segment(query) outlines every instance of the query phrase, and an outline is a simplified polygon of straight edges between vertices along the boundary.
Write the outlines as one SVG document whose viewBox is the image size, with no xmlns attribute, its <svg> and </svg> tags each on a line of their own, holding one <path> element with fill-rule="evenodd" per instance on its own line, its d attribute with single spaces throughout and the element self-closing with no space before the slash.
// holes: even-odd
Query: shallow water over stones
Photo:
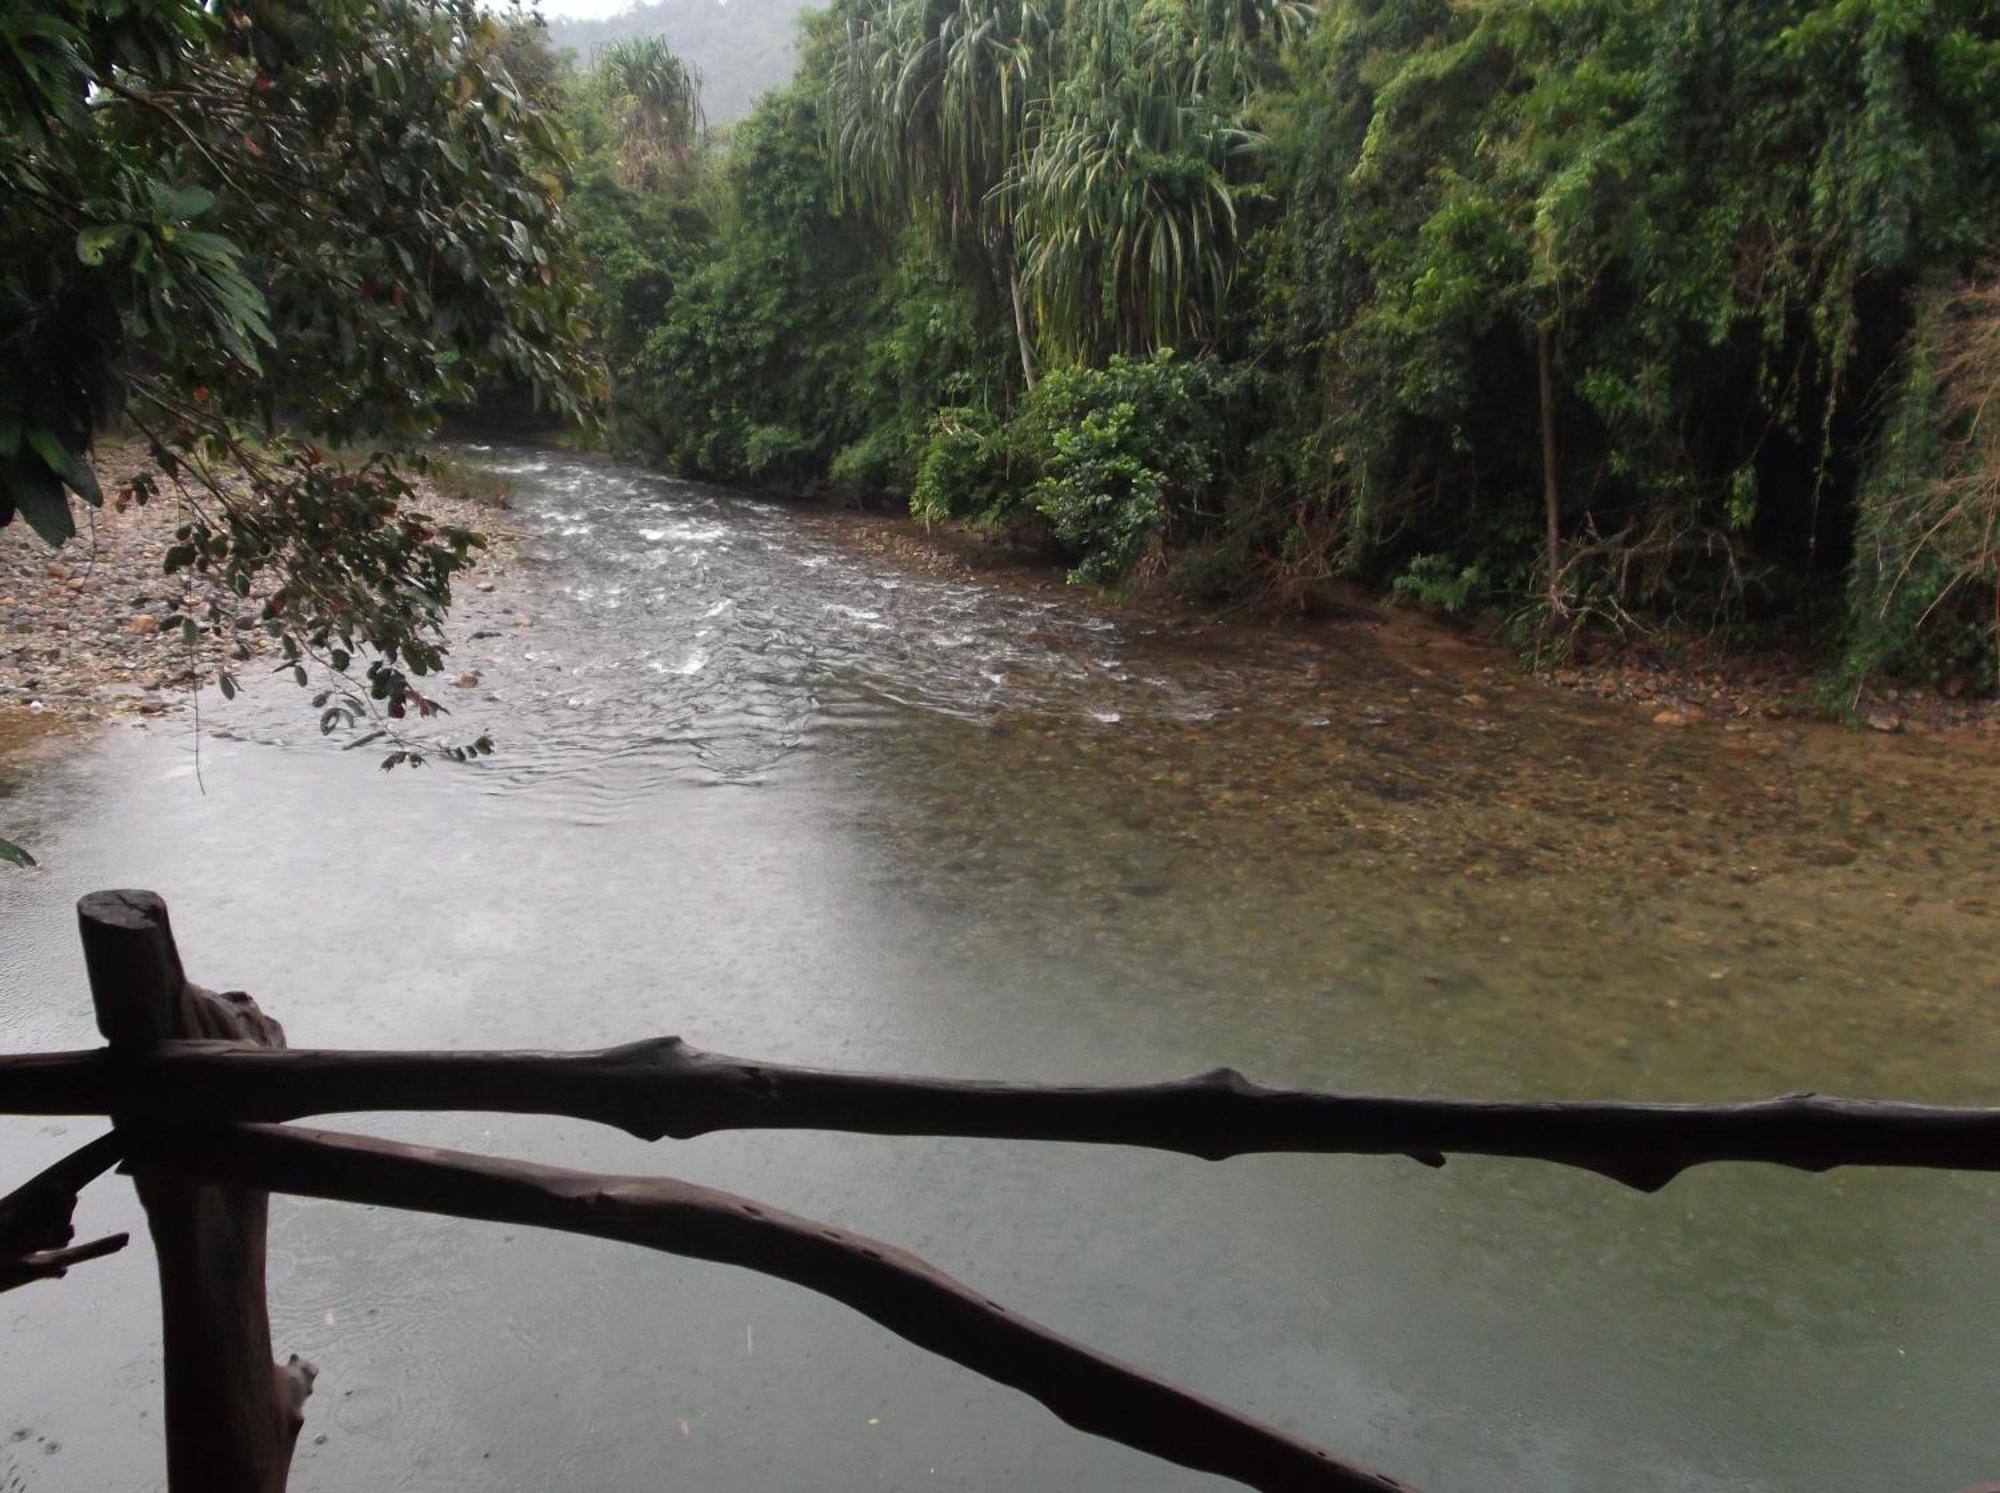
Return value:
<svg viewBox="0 0 2000 1493">
<path fill-rule="evenodd" d="M 490 764 L 390 774 L 318 740 L 296 691 L 254 690 L 208 722 L 198 791 L 187 722 L 119 730 L 31 768 L 4 810 L 49 869 L 0 881 L 0 1023 L 12 1048 L 92 1042 L 69 904 L 95 885 L 161 889 L 196 978 L 254 991 L 301 1046 L 588 1046 L 675 1030 L 713 1049 L 796 1061 L 1006 1077 L 1140 1080 L 1228 1064 L 1270 1081 L 1497 1096 L 1748 1097 L 1797 1088 L 1967 1102 L 1999 1101 L 2000 767 L 1976 747 L 1780 727 L 1660 729 L 1640 714 L 1545 691 L 1465 649 L 1389 647 L 1360 628 L 1265 632 L 1105 616 L 1074 597 L 934 578 L 842 547 L 837 526 L 703 487 L 554 453 L 491 451 L 533 540 L 507 590 L 469 598 L 453 663 L 479 682 L 449 692 L 457 730 L 500 738 Z M 1221 1164 L 1071 1147 L 780 1134 L 647 1146 L 569 1123 L 389 1116 L 365 1128 L 576 1165 L 686 1175 L 906 1244 L 1012 1306 L 1438 1493 L 1950 1489 L 2000 1474 L 1993 1179 L 1705 1168 L 1651 1197 L 1529 1163 L 1249 1157 Z M 734 1271 L 491 1227 L 280 1199 L 271 1262 L 277 1344 L 321 1365 L 294 1487 L 318 1489 L 967 1488 L 1160 1489 L 1212 1485 L 1070 1432 L 1030 1402 L 935 1363 L 840 1308 Z M 159 1484 L 157 1318 L 143 1249 L 0 1299 L 0 1488 L 141 1490 Z M 2 1130 L 10 1176 L 53 1158 L 90 1127 L 11 1121 Z M 98 1184 L 84 1226 L 125 1221 L 122 1184 Z"/>
</svg>

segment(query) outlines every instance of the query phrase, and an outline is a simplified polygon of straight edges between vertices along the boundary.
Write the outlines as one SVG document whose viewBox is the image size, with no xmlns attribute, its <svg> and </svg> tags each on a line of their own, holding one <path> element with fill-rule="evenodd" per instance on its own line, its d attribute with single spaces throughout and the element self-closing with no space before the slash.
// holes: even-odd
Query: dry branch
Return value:
<svg viewBox="0 0 2000 1493">
<path fill-rule="evenodd" d="M 67 1245 L 73 1233 L 72 1216 L 81 1188 L 119 1163 L 124 1154 L 123 1140 L 114 1131 L 98 1137 L 48 1167 L 0 1200 L 0 1256 L 52 1249 Z"/>
<path fill-rule="evenodd" d="M 74 1211 L 81 1188 L 122 1160 L 125 1146 L 115 1130 L 93 1140 L 41 1172 L 0 1200 L 0 1293 L 34 1281 L 62 1277 L 70 1266 L 116 1252 L 130 1242 L 127 1233 L 113 1234 L 82 1245 L 71 1245 Z"/>
<path fill-rule="evenodd" d="M 72 1265 L 103 1257 L 121 1250 L 129 1243 L 130 1234 L 119 1232 L 84 1244 L 30 1253 L 12 1258 L 0 1259 L 0 1293 L 38 1280 L 63 1278 Z"/>
<path fill-rule="evenodd" d="M 257 1126 L 162 1135 L 150 1150 L 147 1165 L 218 1183 L 584 1234 L 758 1271 L 834 1298 L 919 1346 L 1036 1398 L 1071 1426 L 1174 1462 L 1278 1493 L 1395 1493 L 1402 1485 L 1092 1350 L 1009 1311 L 904 1250 L 715 1190 L 675 1180 L 597 1175 L 354 1136 Z"/>
<path fill-rule="evenodd" d="M 1179 1081 L 1127 1086 L 1052 1086 L 836 1072 L 726 1058 L 670 1037 L 588 1052 L 386 1052 L 264 1049 L 220 1043 L 176 1042 L 114 1067 L 102 1053 L 69 1053 L 0 1057 L 0 1113 L 99 1113 L 114 1102 L 184 1119 L 279 1121 L 338 1112 L 459 1110 L 559 1115 L 607 1124 L 649 1140 L 735 1129 L 800 1129 L 1117 1144 L 1167 1150 L 1215 1160 L 1252 1152 L 1403 1154 L 1437 1166 L 1447 1153 L 1536 1159 L 1591 1170 L 1643 1191 L 1655 1191 L 1689 1166 L 1715 1162 L 1766 1162 L 1815 1172 L 1848 1165 L 2000 1171 L 2000 1111 L 1795 1095 L 1744 1103 L 1508 1102 L 1348 1094 L 1265 1087 L 1225 1068 Z"/>
</svg>

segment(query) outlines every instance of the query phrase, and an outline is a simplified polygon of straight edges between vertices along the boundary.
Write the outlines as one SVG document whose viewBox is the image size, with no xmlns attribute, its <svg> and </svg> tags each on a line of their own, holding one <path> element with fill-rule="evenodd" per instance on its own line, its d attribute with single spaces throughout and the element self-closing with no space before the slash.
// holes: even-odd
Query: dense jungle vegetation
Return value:
<svg viewBox="0 0 2000 1493">
<path fill-rule="evenodd" d="M 919 517 L 995 524 L 1049 546 L 1085 581 L 1297 604 L 1350 577 L 1446 612 L 1502 616 L 1525 646 L 1561 651 L 1589 629 L 1730 623 L 1807 635 L 1839 666 L 1992 687 L 2000 600 L 2000 270 L 2000 13 L 1982 0 L 1481 0 L 838 0 L 799 23 L 797 76 L 731 125 L 706 121 L 700 74 L 657 39 L 624 39 L 566 67 L 538 24 L 465 1 L 65 0 L 0 10 L 0 354 L 0 523 L 18 514 L 56 542 L 74 529 L 68 494 L 102 502 L 85 454 L 108 423 L 137 424 L 159 457 L 159 481 L 193 506 L 168 565 L 215 575 L 249 610 L 218 602 L 185 626 L 268 630 L 339 724 L 436 704 L 411 682 L 438 666 L 437 622 L 475 539 L 406 519 L 408 455 L 444 407 L 507 387 L 587 426 L 603 408 L 617 446 L 694 474 L 908 505 Z"/>
<path fill-rule="evenodd" d="M 798 75 L 730 129 L 703 131 L 695 79 L 660 42 L 621 42 L 575 76 L 564 101 L 580 154 L 568 207 L 595 272 L 617 443 L 687 473 L 908 503 L 917 515 L 999 524 L 1039 536 L 1087 580 L 1298 602 L 1329 578 L 1354 577 L 1441 610 L 1506 615 L 1524 643 L 1560 649 L 1590 626 L 1753 624 L 1804 630 L 1845 666 L 1993 685 L 2000 453 L 1987 405 L 2000 386 L 2000 322 L 1991 255 L 2000 229 L 2000 14 L 1982 0 L 1480 0 L 839 0 L 801 22 Z"/>
</svg>

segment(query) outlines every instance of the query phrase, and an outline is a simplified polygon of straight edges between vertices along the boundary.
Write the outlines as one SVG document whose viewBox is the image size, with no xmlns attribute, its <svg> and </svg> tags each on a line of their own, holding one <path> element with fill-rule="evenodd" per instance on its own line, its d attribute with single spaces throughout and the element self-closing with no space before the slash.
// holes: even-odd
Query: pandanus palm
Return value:
<svg viewBox="0 0 2000 1493">
<path fill-rule="evenodd" d="M 1241 246 L 1240 200 L 1256 191 L 1254 164 L 1264 141 L 1244 123 L 1245 106 L 1276 50 L 1310 13 L 1295 5 L 1256 0 L 1187 5 L 1170 0 L 1087 0 L 1089 11 L 1077 17 L 1063 83 L 1034 113 L 1034 149 L 1005 193 L 1015 201 L 1028 297 L 1048 347 L 1083 361 L 1111 351 L 1141 352 L 1176 343 L 1205 344 L 1216 330 Z"/>
<path fill-rule="evenodd" d="M 597 59 L 597 73 L 606 95 L 622 113 L 625 135 L 621 152 L 621 171 L 629 185 L 650 189 L 658 187 L 666 173 L 682 164 L 703 126 L 699 71 L 676 56 L 661 37 L 641 37 L 618 42 L 606 47 Z"/>
<path fill-rule="evenodd" d="M 865 0 L 850 12 L 828 67 L 827 100 L 836 188 L 844 202 L 882 214 L 926 218 L 952 243 L 973 236 L 1012 302 L 1025 381 L 1032 387 L 1034 372 L 1015 262 L 1011 199 L 999 189 L 1026 155 L 1031 108 L 1045 86 L 1055 19 L 1044 0 Z"/>
</svg>

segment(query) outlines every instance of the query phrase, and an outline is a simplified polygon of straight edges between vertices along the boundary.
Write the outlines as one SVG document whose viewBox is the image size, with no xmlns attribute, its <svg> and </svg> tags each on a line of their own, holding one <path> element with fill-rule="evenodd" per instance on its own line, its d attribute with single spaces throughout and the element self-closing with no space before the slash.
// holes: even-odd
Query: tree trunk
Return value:
<svg viewBox="0 0 2000 1493">
<path fill-rule="evenodd" d="M 1538 365 L 1546 539 L 1546 556 L 1548 599 L 1551 611 L 1559 615 L 1564 612 L 1561 591 L 1560 507 L 1557 474 L 1557 452 L 1549 326 L 1545 323 L 1538 328 Z"/>
<path fill-rule="evenodd" d="M 133 1176 L 154 1240 L 161 1284 L 168 1486 L 172 1493 L 283 1493 L 314 1370 L 296 1358 L 281 1367 L 272 1362 L 265 1287 L 266 1192 L 234 1186 L 191 1184 L 178 1177 L 136 1165 Z M 242 994 L 215 995 L 186 982 L 162 900 L 148 892 L 99 892 L 83 897 L 77 910 L 98 1023 L 114 1057 L 141 1057 L 168 1041 L 205 1037 L 282 1048 L 283 1031 Z M 158 1110 L 144 1107 L 113 1114 L 118 1130 L 154 1137 L 172 1122 Z"/>
<path fill-rule="evenodd" d="M 1026 390 L 1032 391 L 1036 383 L 1036 376 L 1031 353 L 1018 269 L 1014 262 L 1010 239 L 1005 245 L 1008 285 L 1019 352 Z"/>
</svg>

